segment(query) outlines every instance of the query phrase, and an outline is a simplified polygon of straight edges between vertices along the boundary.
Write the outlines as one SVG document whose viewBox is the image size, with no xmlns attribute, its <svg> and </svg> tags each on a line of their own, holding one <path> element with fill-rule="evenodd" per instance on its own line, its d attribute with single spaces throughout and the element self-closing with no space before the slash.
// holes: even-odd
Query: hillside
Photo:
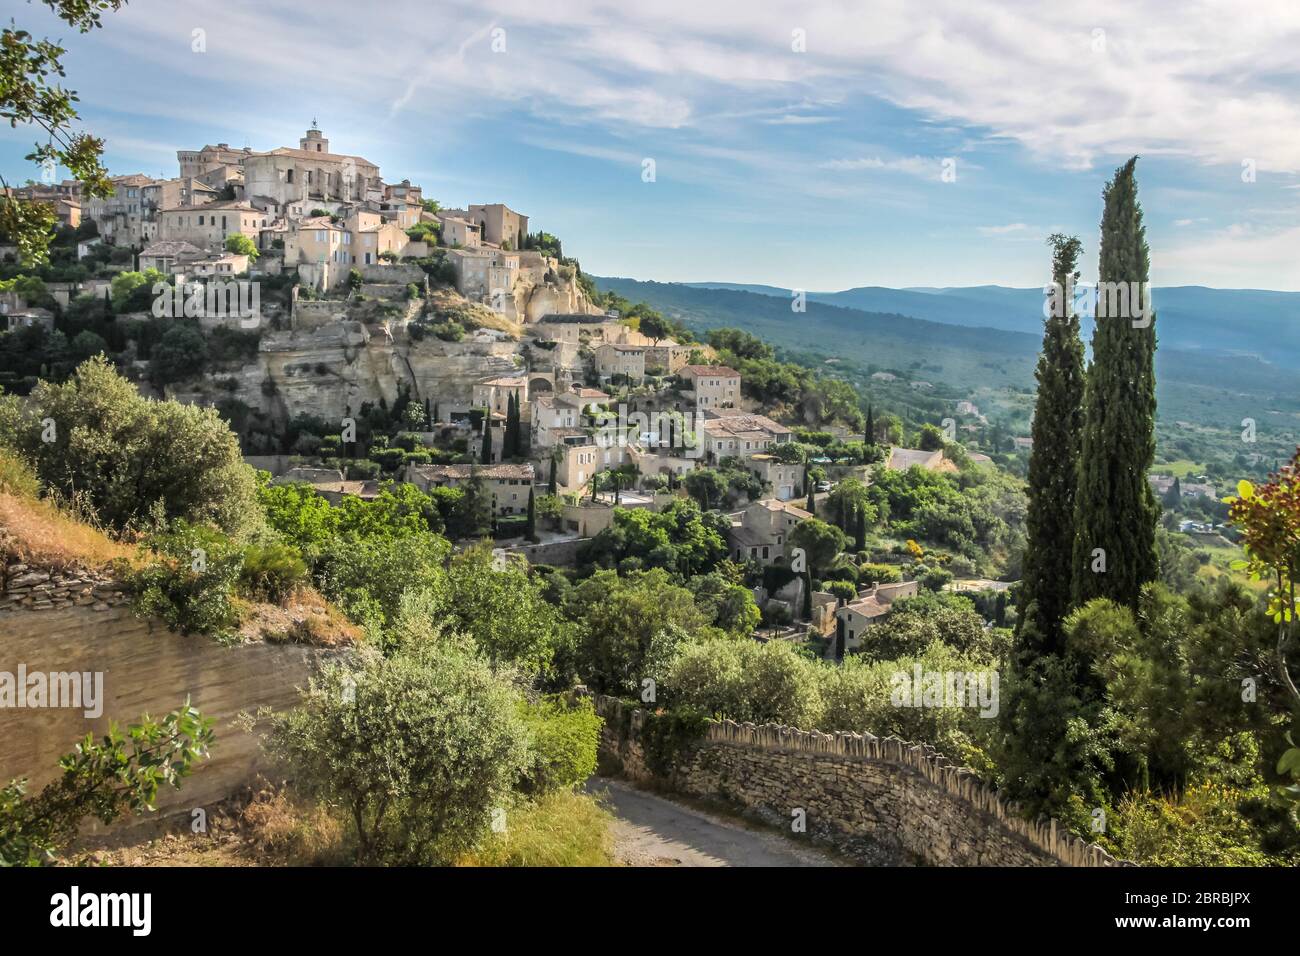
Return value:
<svg viewBox="0 0 1300 956">
<path fill-rule="evenodd" d="M 805 360 L 833 361 L 857 383 L 880 369 L 942 386 L 937 393 L 970 397 L 1022 434 L 1028 430 L 1041 321 L 1031 311 L 1023 324 L 1034 332 L 946 324 L 929 319 L 836 306 L 811 296 L 804 314 L 792 314 L 788 295 L 773 287 L 715 288 L 614 278 L 596 278 L 599 287 L 652 306 L 700 331 L 727 325 L 742 328 Z M 1242 452 L 1265 468 L 1289 456 L 1300 437 L 1300 373 L 1252 355 L 1231 355 L 1172 347 L 1178 336 L 1165 328 L 1179 323 L 1161 308 L 1157 320 L 1161 346 L 1156 356 L 1161 450 L 1171 458 L 1211 455 L 1233 460 Z M 854 290 L 836 295 L 844 299 L 862 291 L 899 293 L 890 303 L 939 301 L 938 315 L 953 314 L 952 303 L 979 301 L 946 294 L 981 290 Z M 996 301 L 1042 295 L 1039 291 L 986 287 L 983 306 L 969 314 L 992 318 Z M 1252 446 L 1241 443 L 1242 420 L 1254 419 L 1259 440 Z M 1270 297 L 1300 294 L 1260 293 Z"/>
<path fill-rule="evenodd" d="M 1180 350 L 1254 356 L 1289 369 L 1300 369 L 1300 297 L 1300 293 L 1245 289 L 1216 289 L 1198 286 L 1156 288 L 1154 295 L 1161 331 L 1161 346 Z M 1042 322 L 1043 289 L 991 286 L 895 289 L 882 287 L 862 287 L 833 292 L 808 292 L 809 301 L 870 312 L 894 313 L 951 325 L 1038 334 Z M 771 286 L 705 282 L 685 284 L 691 288 L 750 292 L 789 300 L 790 290 Z M 1085 340 L 1091 334 L 1091 320 L 1083 321 Z"/>
</svg>

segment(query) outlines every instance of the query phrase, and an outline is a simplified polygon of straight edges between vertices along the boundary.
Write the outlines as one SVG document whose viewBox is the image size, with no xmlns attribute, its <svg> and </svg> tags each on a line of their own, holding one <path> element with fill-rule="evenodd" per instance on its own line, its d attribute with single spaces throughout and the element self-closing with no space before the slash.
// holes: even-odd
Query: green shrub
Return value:
<svg viewBox="0 0 1300 956">
<path fill-rule="evenodd" d="M 513 787 L 528 766 L 528 729 L 518 715 L 516 691 L 467 642 L 448 636 L 415 643 L 389 658 L 374 652 L 359 654 L 351 663 L 328 662 L 303 696 L 302 705 L 273 718 L 268 748 L 286 765 L 296 786 L 312 797 L 341 808 L 353 832 L 359 864 L 436 865 L 453 861 L 487 837 L 494 812 L 511 805 Z"/>
<path fill-rule="evenodd" d="M 212 723 L 187 703 L 157 723 L 146 716 L 123 732 L 111 721 L 106 735 L 97 741 L 88 733 L 73 751 L 59 759 L 62 776 L 33 797 L 26 797 L 26 781 L 19 778 L 0 788 L 0 866 L 43 866 L 54 859 L 55 852 L 75 839 L 85 818 L 92 815 L 106 825 L 125 813 L 140 813 L 154 810 L 159 788 L 166 784 L 179 790 L 181 780 L 190 774 L 195 761 L 206 758 L 214 737 Z"/>
<path fill-rule="evenodd" d="M 547 696 L 536 703 L 520 702 L 520 715 L 531 732 L 530 758 L 531 765 L 525 774 L 522 787 L 528 793 L 539 794 L 560 789 L 570 789 L 579 785 L 595 772 L 601 720 L 589 699 L 583 699 L 571 704 L 560 696 Z"/>
<path fill-rule="evenodd" d="M 243 553 L 231 539 L 217 530 L 177 521 L 172 529 L 147 536 L 142 543 L 142 553 L 154 552 L 154 556 L 141 570 L 125 571 L 134 593 L 134 609 L 141 615 L 160 617 L 173 631 L 206 633 L 218 638 L 226 638 L 239 621 L 239 615 L 233 601 L 243 562 Z"/>
<path fill-rule="evenodd" d="M 307 580 L 307 567 L 299 553 L 293 548 L 284 544 L 273 543 L 264 545 L 252 545 L 245 549 L 240 580 L 247 594 L 278 603 L 282 602 Z"/>
<path fill-rule="evenodd" d="M 902 577 L 901 572 L 898 568 L 891 565 L 874 563 L 866 563 L 859 566 L 858 571 L 858 581 L 861 586 L 868 587 L 875 584 L 886 583 L 895 583 L 901 581 Z"/>
</svg>

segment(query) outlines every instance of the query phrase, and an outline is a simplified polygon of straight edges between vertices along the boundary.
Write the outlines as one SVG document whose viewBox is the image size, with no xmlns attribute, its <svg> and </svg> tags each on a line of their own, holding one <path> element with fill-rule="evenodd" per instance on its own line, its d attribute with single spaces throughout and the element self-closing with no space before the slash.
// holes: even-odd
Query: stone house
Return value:
<svg viewBox="0 0 1300 956">
<path fill-rule="evenodd" d="M 741 394 L 741 375 L 736 371 L 724 366 L 698 365 L 684 365 L 676 373 L 686 383 L 693 397 L 698 411 L 709 409 L 736 407 L 739 403 Z"/>
<path fill-rule="evenodd" d="M 206 255 L 204 251 L 191 243 L 181 240 L 163 240 L 149 245 L 140 254 L 138 260 L 138 269 L 143 272 L 148 269 L 154 269 L 168 275 L 186 271 L 188 264 L 202 258 Z"/>
<path fill-rule="evenodd" d="M 528 217 L 512 210 L 503 204 L 490 204 L 470 205 L 467 218 L 480 225 L 482 240 L 506 248 L 507 242 L 510 249 L 519 250 L 528 231 Z"/>
<path fill-rule="evenodd" d="M 708 417 L 703 421 L 704 453 L 708 461 L 717 462 L 724 458 L 735 457 L 748 462 L 755 455 L 769 452 L 774 445 L 783 444 L 792 440 L 793 432 L 788 428 L 763 415 L 739 413 Z"/>
<path fill-rule="evenodd" d="M 472 402 L 473 406 L 488 407 L 492 412 L 505 416 L 512 396 L 518 402 L 522 420 L 527 418 L 529 413 L 527 409 L 528 399 L 528 379 L 523 376 L 503 376 L 489 379 L 474 385 L 472 391 Z"/>
<path fill-rule="evenodd" d="M 180 178 L 200 177 L 218 170 L 234 169 L 242 171 L 245 159 L 253 153 L 250 148 L 234 149 L 224 143 L 208 145 L 197 151 L 183 150 L 177 152 Z"/>
<path fill-rule="evenodd" d="M 887 616 L 896 600 L 916 596 L 920 589 L 917 581 L 878 584 L 859 592 L 855 600 L 839 607 L 836 611 L 836 617 L 844 622 L 845 652 L 861 648 L 864 636 L 872 624 Z"/>
<path fill-rule="evenodd" d="M 408 464 L 405 480 L 426 492 L 433 487 L 460 487 L 473 477 L 479 478 L 491 497 L 494 513 L 498 516 L 526 513 L 528 497 L 534 483 L 535 471 L 531 463 L 517 464 L 473 465 L 469 464 L 434 465 Z"/>
<path fill-rule="evenodd" d="M 749 466 L 756 476 L 771 487 L 772 493 L 778 500 L 785 501 L 791 500 L 802 493 L 802 482 L 804 466 L 800 463 L 790 463 L 784 462 L 774 455 L 759 453 L 750 457 Z"/>
<path fill-rule="evenodd" d="M 441 228 L 441 243 L 447 246 L 465 248 L 478 248 L 481 244 L 481 228 L 478 224 L 459 217 L 446 215 L 439 213 L 438 218 Z"/>
<path fill-rule="evenodd" d="M 626 376 L 631 382 L 640 382 L 645 378 L 646 356 L 645 347 L 629 345 L 604 343 L 594 350 L 596 370 L 602 380 L 607 380 L 616 375 Z"/>
<path fill-rule="evenodd" d="M 737 561 L 755 560 L 764 565 L 784 564 L 789 534 L 798 524 L 814 516 L 804 509 L 790 503 L 773 499 L 762 499 L 731 515 L 731 526 L 726 534 L 730 558 Z"/>
<path fill-rule="evenodd" d="M 261 231 L 268 226 L 270 220 L 268 214 L 244 201 L 224 201 L 193 207 L 181 207 L 161 210 L 158 215 L 158 238 L 162 240 L 181 240 L 208 250 L 222 250 L 228 237 L 235 234 L 245 235 L 256 245 L 261 240 Z"/>
<path fill-rule="evenodd" d="M 457 291 L 465 297 L 495 305 L 494 296 L 499 294 L 503 299 L 506 312 L 513 312 L 513 291 L 519 272 L 519 255 L 486 247 L 472 249 L 454 249 L 448 252 L 447 259 L 455 270 Z"/>
</svg>

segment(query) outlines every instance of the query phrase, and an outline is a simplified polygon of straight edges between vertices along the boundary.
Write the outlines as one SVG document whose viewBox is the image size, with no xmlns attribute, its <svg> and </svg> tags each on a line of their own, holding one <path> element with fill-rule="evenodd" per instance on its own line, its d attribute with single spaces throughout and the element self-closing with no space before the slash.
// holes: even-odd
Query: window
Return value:
<svg viewBox="0 0 1300 956">
<path fill-rule="evenodd" d="M 200 215 L 198 218 L 198 225 L 200 226 L 204 225 L 204 216 Z"/>
</svg>

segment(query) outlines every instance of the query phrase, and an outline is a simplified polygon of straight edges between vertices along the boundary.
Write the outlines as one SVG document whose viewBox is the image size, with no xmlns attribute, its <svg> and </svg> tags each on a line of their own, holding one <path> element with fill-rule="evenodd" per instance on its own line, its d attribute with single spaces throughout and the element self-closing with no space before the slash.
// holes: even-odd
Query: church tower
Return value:
<svg viewBox="0 0 1300 956">
<path fill-rule="evenodd" d="M 312 127 L 306 131 L 306 135 L 299 140 L 299 149 L 312 152 L 329 153 L 329 140 L 324 137 L 314 118 Z"/>
</svg>

